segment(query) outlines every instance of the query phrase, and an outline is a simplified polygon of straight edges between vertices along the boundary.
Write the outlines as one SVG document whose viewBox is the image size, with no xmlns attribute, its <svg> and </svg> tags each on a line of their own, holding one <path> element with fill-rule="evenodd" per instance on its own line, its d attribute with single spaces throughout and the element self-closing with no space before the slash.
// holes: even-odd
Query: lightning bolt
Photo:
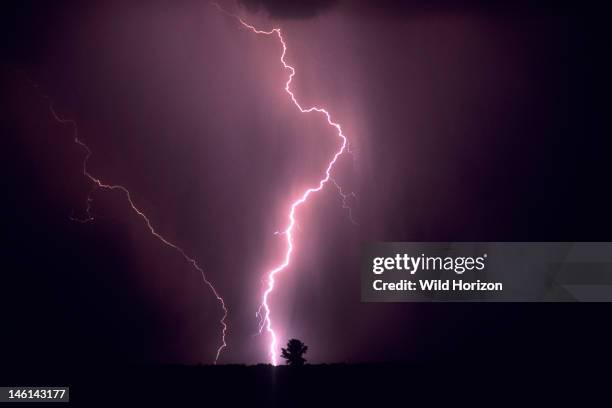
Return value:
<svg viewBox="0 0 612 408">
<path fill-rule="evenodd" d="M 330 178 L 330 180 L 334 185 L 337 189 L 341 199 L 342 208 L 347 210 L 348 218 L 354 225 L 358 226 L 359 224 L 354 220 L 352 212 L 352 208 L 347 201 L 351 198 L 357 201 L 357 196 L 355 192 L 345 193 L 340 185 L 336 181 L 334 178 Z M 348 154 L 348 149 L 347 152 Z"/>
<path fill-rule="evenodd" d="M 296 72 L 295 68 L 287 63 L 285 59 L 287 46 L 280 28 L 274 28 L 268 31 L 260 30 L 244 21 L 240 16 L 227 12 L 218 3 L 212 3 L 220 11 L 238 20 L 240 24 L 252 32 L 259 35 L 276 36 L 282 47 L 280 62 L 284 68 L 290 72 L 284 88 L 293 103 L 301 113 L 310 113 L 315 112 L 323 115 L 329 126 L 335 128 L 337 135 L 341 142 L 339 147 L 328 163 L 323 177 L 316 185 L 307 189 L 296 199 L 291 203 L 288 215 L 288 223 L 285 229 L 278 233 L 285 237 L 286 247 L 285 255 L 281 263 L 266 273 L 266 288 L 263 293 L 260 307 L 256 315 L 263 318 L 260 324 L 260 333 L 264 328 L 270 336 L 269 355 L 272 364 L 277 366 L 277 356 L 276 352 L 278 340 L 272 324 L 271 308 L 268 302 L 271 295 L 275 288 L 276 282 L 275 277 L 290 265 L 291 260 L 294 249 L 294 229 L 296 225 L 296 213 L 299 207 L 306 202 L 311 195 L 322 190 L 325 185 L 330 181 L 336 186 L 342 198 L 343 208 L 349 209 L 349 216 L 352 221 L 352 215 L 346 199 L 353 194 L 345 194 L 337 183 L 331 176 L 331 172 L 338 159 L 348 148 L 348 141 L 342 130 L 341 125 L 333 121 L 329 113 L 326 109 L 316 106 L 305 108 L 299 103 L 291 89 L 291 84 Z"/>
<path fill-rule="evenodd" d="M 219 303 L 223 312 L 222 316 L 219 322 L 222 328 L 221 335 L 221 344 L 217 347 L 214 363 L 216 365 L 223 349 L 227 346 L 226 337 L 228 327 L 226 321 L 228 314 L 228 310 L 223 299 L 196 260 L 188 255 L 181 247 L 162 236 L 153 226 L 150 220 L 143 211 L 136 206 L 128 189 L 122 185 L 106 184 L 99 178 L 90 173 L 87 166 L 88 162 L 92 155 L 92 151 L 89 147 L 80 137 L 77 122 L 72 119 L 62 118 L 55 109 L 52 100 L 48 95 L 41 93 L 41 96 L 47 100 L 49 104 L 49 109 L 54 119 L 59 123 L 63 125 L 69 124 L 72 128 L 73 134 L 73 141 L 85 151 L 85 155 L 82 166 L 82 174 L 89 179 L 93 186 L 87 196 L 85 213 L 88 215 L 84 218 L 78 218 L 71 215 L 70 219 L 77 222 L 85 223 L 93 221 L 95 219 L 91 214 L 91 204 L 93 201 L 92 195 L 97 189 L 114 190 L 120 191 L 124 194 L 131 209 L 135 214 L 143 220 L 150 233 L 162 243 L 178 252 L 192 267 L 200 273 L 204 282 L 212 292 Z M 39 89 L 39 86 L 28 77 L 27 78 L 34 88 Z"/>
</svg>

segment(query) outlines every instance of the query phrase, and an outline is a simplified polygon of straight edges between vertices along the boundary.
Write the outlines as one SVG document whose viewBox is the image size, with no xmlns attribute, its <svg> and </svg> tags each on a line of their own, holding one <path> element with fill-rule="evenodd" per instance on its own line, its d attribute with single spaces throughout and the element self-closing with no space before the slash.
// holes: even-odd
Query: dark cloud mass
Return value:
<svg viewBox="0 0 612 408">
<path fill-rule="evenodd" d="M 347 14 L 369 18 L 385 18 L 389 19 L 406 18 L 423 14 L 458 13 L 503 14 L 523 14 L 564 12 L 580 10 L 578 2 L 541 1 L 519 0 L 504 2 L 499 2 L 483 0 L 435 0 L 431 1 L 423 0 L 402 1 L 396 0 L 325 0 L 303 1 L 263 0 L 240 0 L 239 2 L 250 12 L 265 11 L 269 17 L 280 19 L 308 19 L 338 9 Z"/>
<path fill-rule="evenodd" d="M 256 12 L 262 10 L 266 11 L 269 16 L 273 18 L 287 18 L 302 19 L 314 17 L 331 9 L 339 1 L 335 0 L 323 0 L 301 1 L 266 0 L 240 0 L 239 2 L 247 8 L 251 12 Z"/>
</svg>

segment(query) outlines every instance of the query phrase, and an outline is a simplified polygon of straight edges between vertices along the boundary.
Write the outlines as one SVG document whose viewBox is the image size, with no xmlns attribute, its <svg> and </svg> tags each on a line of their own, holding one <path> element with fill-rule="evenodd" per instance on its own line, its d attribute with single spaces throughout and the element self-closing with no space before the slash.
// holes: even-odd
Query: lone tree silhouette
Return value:
<svg viewBox="0 0 612 408">
<path fill-rule="evenodd" d="M 308 348 L 304 343 L 297 339 L 292 339 L 288 341 L 286 348 L 282 348 L 282 352 L 281 357 L 285 359 L 287 364 L 293 366 L 302 366 L 307 360 L 302 356 L 307 352 Z"/>
</svg>

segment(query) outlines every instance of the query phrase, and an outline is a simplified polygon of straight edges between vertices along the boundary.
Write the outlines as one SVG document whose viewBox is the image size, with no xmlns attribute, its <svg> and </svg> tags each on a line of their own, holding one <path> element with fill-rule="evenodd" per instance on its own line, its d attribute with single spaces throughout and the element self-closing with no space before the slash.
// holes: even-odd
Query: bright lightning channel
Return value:
<svg viewBox="0 0 612 408">
<path fill-rule="evenodd" d="M 286 251 L 283 261 L 267 273 L 267 285 L 262 297 L 261 305 L 257 315 L 263 317 L 260 328 L 260 332 L 265 328 L 270 336 L 269 355 L 271 363 L 276 366 L 278 362 L 276 352 L 278 343 L 278 339 L 273 327 L 271 315 L 271 308 L 268 302 L 269 298 L 275 287 L 275 276 L 289 266 L 294 249 L 293 234 L 296 223 L 296 213 L 298 208 L 307 201 L 311 194 L 321 191 L 327 182 L 332 181 L 342 196 L 343 208 L 349 208 L 349 218 L 354 222 L 346 199 L 353 194 L 345 194 L 340 187 L 331 176 L 331 172 L 338 159 L 348 148 L 348 141 L 342 131 L 340 124 L 334 122 L 326 109 L 315 106 L 307 108 L 303 108 L 296 98 L 290 86 L 296 72 L 295 68 L 287 63 L 285 59 L 287 47 L 280 28 L 275 28 L 268 31 L 260 30 L 244 21 L 240 16 L 227 12 L 216 3 L 211 3 L 222 12 L 235 18 L 245 27 L 254 33 L 261 35 L 276 36 L 282 46 L 280 61 L 284 68 L 290 71 L 289 76 L 284 88 L 294 105 L 303 113 L 317 112 L 324 115 L 329 125 L 334 128 L 341 141 L 340 146 L 327 165 L 324 177 L 313 187 L 308 188 L 291 204 L 288 216 L 288 224 L 285 229 L 279 232 L 285 237 L 286 245 Z M 260 313 L 263 307 L 263 315 Z"/>
</svg>

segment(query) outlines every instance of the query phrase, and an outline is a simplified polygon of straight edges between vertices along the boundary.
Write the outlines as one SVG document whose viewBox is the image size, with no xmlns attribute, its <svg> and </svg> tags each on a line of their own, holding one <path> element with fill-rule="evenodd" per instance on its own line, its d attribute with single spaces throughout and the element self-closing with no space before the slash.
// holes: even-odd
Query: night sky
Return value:
<svg viewBox="0 0 612 408">
<path fill-rule="evenodd" d="M 158 231 L 198 260 L 229 306 L 227 346 L 219 363 L 267 363 L 267 335 L 256 336 L 263 275 L 283 257 L 283 241 L 275 232 L 284 228 L 290 201 L 318 179 L 339 141 L 320 116 L 300 114 L 283 90 L 288 74 L 279 62 L 281 47 L 274 38 L 254 35 L 204 1 L 98 2 L 18 2 L 2 5 L 2 222 L 3 226 L 0 352 L 2 365 L 98 362 L 211 364 L 219 341 L 221 309 L 199 274 L 175 252 L 153 237 L 119 192 L 96 191 L 91 209 L 97 221 L 86 224 L 70 221 L 70 216 L 83 217 L 91 182 L 81 173 L 85 151 L 73 142 L 71 127 L 55 122 L 43 93 L 51 98 L 59 115 L 77 121 L 80 135 L 93 152 L 88 169 L 105 182 L 124 185 Z M 611 241 L 609 133 L 604 133 L 604 110 L 609 103 L 603 89 L 609 75 L 600 64 L 609 50 L 604 12 L 588 2 L 512 3 L 493 7 L 484 1 L 374 2 L 357 1 L 273 2 L 261 0 L 222 4 L 264 30 L 280 25 L 289 48 L 286 59 L 298 70 L 292 87 L 304 106 L 325 105 L 351 142 L 352 155 L 343 155 L 333 175 L 342 187 L 358 196 L 350 201 L 357 226 L 351 222 L 336 190 L 330 185 L 299 211 L 294 262 L 279 278 L 272 300 L 274 322 L 283 344 L 293 336 L 309 344 L 309 362 L 372 362 L 462 358 L 474 353 L 501 352 L 501 358 L 546 356 L 583 358 L 612 340 L 605 327 L 612 311 L 608 305 L 531 304 L 366 304 L 360 302 L 359 267 L 361 248 L 367 241 Z"/>
</svg>

